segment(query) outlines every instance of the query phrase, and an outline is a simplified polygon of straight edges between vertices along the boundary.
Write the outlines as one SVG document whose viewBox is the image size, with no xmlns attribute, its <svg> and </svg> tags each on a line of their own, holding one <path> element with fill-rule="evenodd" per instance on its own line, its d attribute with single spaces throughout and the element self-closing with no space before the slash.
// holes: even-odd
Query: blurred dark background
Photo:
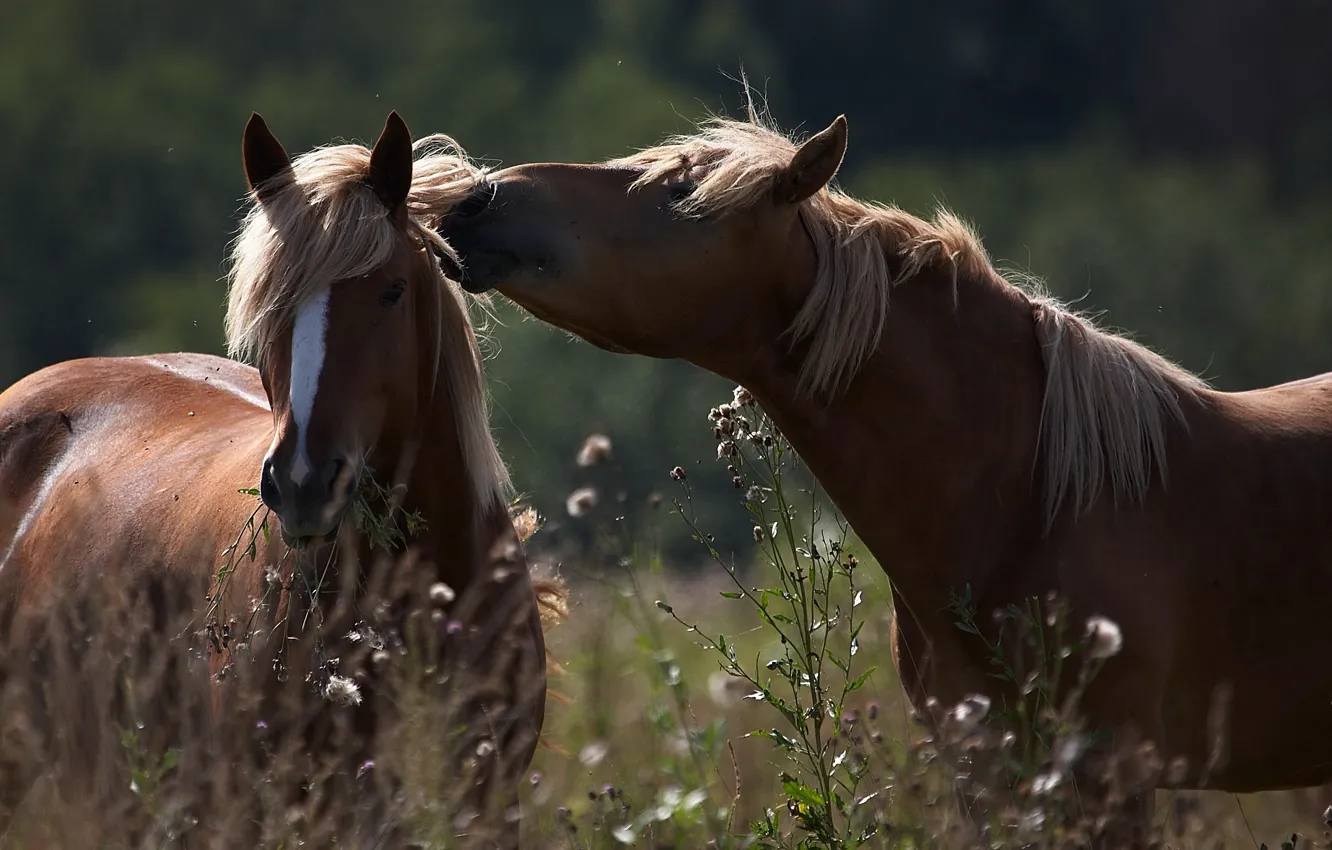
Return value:
<svg viewBox="0 0 1332 850">
<path fill-rule="evenodd" d="M 337 140 L 373 141 L 389 109 L 399 109 L 416 135 L 450 132 L 475 156 L 496 165 L 535 159 L 592 161 L 651 143 L 711 111 L 740 114 L 742 69 L 783 128 L 811 133 L 846 112 L 852 141 L 839 184 L 854 193 L 926 214 L 941 201 L 976 224 L 995 259 L 1045 277 L 1056 293 L 1108 313 L 1108 321 L 1230 390 L 1332 369 L 1332 4 L 1323 0 L 939 1 L 867 0 L 444 0 L 375 4 L 342 0 L 184 4 L 162 0 L 13 0 L 0 11 L 0 386 L 53 361 L 92 354 L 187 349 L 220 352 L 225 288 L 222 263 L 244 189 L 238 143 L 250 110 L 260 110 L 292 153 Z M 505 307 L 494 333 L 489 371 L 497 433 L 518 485 L 569 540 L 586 536 L 566 514 L 565 496 L 594 482 L 605 516 L 645 517 L 652 491 L 674 492 L 666 472 L 677 463 L 695 470 L 703 509 L 732 501 L 727 478 L 715 460 L 705 411 L 729 396 L 730 386 L 684 364 L 605 354 Z M 612 466 L 583 471 L 573 461 L 585 434 L 605 432 L 614 443 Z M 677 519 L 661 522 L 668 554 L 684 560 L 698 551 Z M 731 522 L 719 542 L 740 547 L 747 525 Z"/>
</svg>

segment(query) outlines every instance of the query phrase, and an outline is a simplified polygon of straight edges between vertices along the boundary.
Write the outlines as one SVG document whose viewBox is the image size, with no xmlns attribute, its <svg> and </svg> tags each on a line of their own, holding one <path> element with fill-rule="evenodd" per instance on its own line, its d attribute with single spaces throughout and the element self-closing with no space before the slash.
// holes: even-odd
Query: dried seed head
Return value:
<svg viewBox="0 0 1332 850">
<path fill-rule="evenodd" d="M 977 726 L 988 712 L 991 704 L 990 698 L 980 694 L 973 694 L 968 696 L 954 707 L 950 713 L 953 720 L 964 730 L 969 731 Z"/>
<path fill-rule="evenodd" d="M 597 433 L 588 436 L 580 449 L 576 459 L 577 465 L 584 468 L 593 466 L 611 458 L 612 450 L 612 445 L 610 440 L 606 435 Z"/>
<path fill-rule="evenodd" d="M 456 597 L 456 593 L 450 586 L 443 582 L 437 582 L 430 587 L 429 595 L 432 602 L 438 605 L 445 605 L 454 601 Z"/>
<path fill-rule="evenodd" d="M 1099 616 L 1095 616 L 1088 619 L 1087 624 L 1088 656 L 1093 659 L 1107 659 L 1117 654 L 1122 650 L 1123 642 L 1122 634 L 1117 624 L 1107 618 Z"/>
<path fill-rule="evenodd" d="M 345 705 L 360 705 L 362 698 L 357 683 L 349 678 L 337 675 L 331 675 L 325 689 L 325 697 L 333 702 Z"/>
<path fill-rule="evenodd" d="M 670 475 L 671 478 L 676 481 L 681 481 L 685 480 L 686 476 L 685 470 L 681 466 L 676 466 L 671 470 Z"/>
<path fill-rule="evenodd" d="M 576 490 L 567 497 L 566 504 L 566 509 L 569 515 L 576 518 L 584 515 L 597 505 L 598 497 L 597 491 L 593 488 L 584 487 Z"/>
<path fill-rule="evenodd" d="M 733 405 L 737 407 L 743 407 L 755 405 L 755 398 L 748 390 L 741 386 L 736 386 L 733 391 Z"/>
</svg>

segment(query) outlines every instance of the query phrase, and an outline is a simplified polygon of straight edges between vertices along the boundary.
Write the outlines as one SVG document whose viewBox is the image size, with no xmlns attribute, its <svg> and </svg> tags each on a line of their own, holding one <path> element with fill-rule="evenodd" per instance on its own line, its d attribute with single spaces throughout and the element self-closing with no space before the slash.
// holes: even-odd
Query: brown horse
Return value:
<svg viewBox="0 0 1332 850">
<path fill-rule="evenodd" d="M 719 121 L 634 155 L 600 164 L 524 164 L 491 174 L 440 230 L 464 260 L 463 287 L 474 293 L 496 288 L 535 315 L 608 350 L 683 359 L 748 387 L 770 413 L 893 581 L 895 660 L 913 705 L 933 697 L 950 706 L 973 692 L 1001 696 L 981 645 L 956 627 L 949 596 L 969 585 L 981 613 L 1055 590 L 1079 617 L 1107 616 L 1123 630 L 1122 652 L 1108 662 L 1084 700 L 1087 717 L 1102 729 L 1146 735 L 1166 758 L 1185 756 L 1191 769 L 1179 786 L 1250 791 L 1312 785 L 1332 779 L 1332 682 L 1318 672 L 1332 645 L 1318 611 L 1332 593 L 1332 378 L 1322 377 L 1246 392 L 1221 392 L 1141 346 L 1074 314 L 1025 279 L 1016 283 L 995 270 L 974 232 L 947 211 L 928 221 L 829 189 L 848 142 L 844 116 L 798 146 L 750 112 L 748 121 Z M 1217 696 L 1224 698 L 1224 751 L 1209 772 L 1208 718 Z"/>
<path fill-rule="evenodd" d="M 310 751 L 329 744 L 337 723 L 354 733 L 340 763 L 348 778 L 374 754 L 369 743 L 392 699 L 376 697 L 374 675 L 320 662 L 350 649 L 344 634 L 365 642 L 369 622 L 408 640 L 408 605 L 395 603 L 388 616 L 367 610 L 374 588 L 407 587 L 436 609 L 425 630 L 486 687 L 464 717 L 483 765 L 470 804 L 493 792 L 511 807 L 543 726 L 546 675 L 541 602 L 559 597 L 556 585 L 532 581 L 506 501 L 509 479 L 489 429 L 480 355 L 462 296 L 440 267 L 454 256 L 432 225 L 475 184 L 474 169 L 445 136 L 422 139 L 418 159 L 407 127 L 395 111 L 372 149 L 350 144 L 316 149 L 292 161 L 257 113 L 245 127 L 242 158 L 252 200 L 233 250 L 226 329 L 231 354 L 253 356 L 258 368 L 200 353 L 87 359 L 56 364 L 29 376 L 0 394 L 0 592 L 11 620 L 41 605 L 114 559 L 151 578 L 185 583 L 195 630 L 208 642 L 221 716 L 228 710 L 227 680 L 251 657 L 286 674 L 268 678 L 314 683 L 303 690 L 319 709 L 303 733 Z M 379 575 L 368 568 L 395 540 L 406 545 Z M 517 823 L 509 817 L 500 844 L 517 846 Z M 279 534 L 265 534 L 264 509 L 276 516 Z"/>
</svg>

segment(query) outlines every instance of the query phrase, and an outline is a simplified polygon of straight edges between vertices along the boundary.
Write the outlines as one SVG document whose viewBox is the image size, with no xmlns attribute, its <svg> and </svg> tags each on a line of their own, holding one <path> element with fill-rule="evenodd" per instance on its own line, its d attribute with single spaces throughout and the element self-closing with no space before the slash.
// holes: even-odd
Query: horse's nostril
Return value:
<svg viewBox="0 0 1332 850">
<path fill-rule="evenodd" d="M 262 466 L 260 485 L 260 495 L 264 504 L 272 510 L 277 511 L 281 506 L 281 500 L 280 491 L 276 481 L 274 468 L 271 460 L 266 460 Z"/>
</svg>

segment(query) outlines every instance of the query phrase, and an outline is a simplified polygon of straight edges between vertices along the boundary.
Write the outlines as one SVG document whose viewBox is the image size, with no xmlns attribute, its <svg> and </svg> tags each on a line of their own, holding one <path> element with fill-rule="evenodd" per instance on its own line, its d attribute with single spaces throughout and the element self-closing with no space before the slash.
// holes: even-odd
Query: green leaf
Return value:
<svg viewBox="0 0 1332 850">
<path fill-rule="evenodd" d="M 869 677 L 877 668 L 871 667 L 864 672 L 851 683 L 847 688 L 848 692 L 851 691 L 857 690 L 863 686 Z"/>
<path fill-rule="evenodd" d="M 732 599 L 738 599 L 742 598 L 742 594 L 739 592 L 735 592 L 726 591 L 719 593 L 723 598 Z"/>
<path fill-rule="evenodd" d="M 160 772 L 164 774 L 175 768 L 179 761 L 179 750 L 175 748 L 170 748 L 163 754 Z"/>
<path fill-rule="evenodd" d="M 783 783 L 783 790 L 785 794 L 798 802 L 811 807 L 823 807 L 825 802 L 822 796 L 804 784 L 794 780 L 786 779 Z"/>
</svg>

